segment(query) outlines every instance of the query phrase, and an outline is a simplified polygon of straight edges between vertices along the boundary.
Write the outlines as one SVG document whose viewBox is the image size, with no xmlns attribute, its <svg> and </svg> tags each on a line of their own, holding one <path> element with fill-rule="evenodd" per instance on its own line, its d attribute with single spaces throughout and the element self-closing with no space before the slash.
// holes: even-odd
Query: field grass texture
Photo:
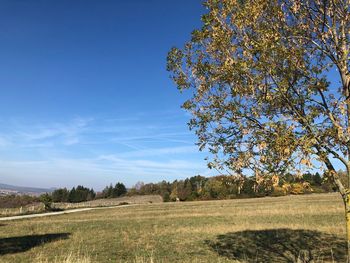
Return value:
<svg viewBox="0 0 350 263">
<path fill-rule="evenodd" d="M 0 224 L 0 262 L 87 262 L 235 262 L 345 262 L 345 229 L 343 205 L 339 194 L 314 194 L 310 195 L 258 198 L 252 199 L 145 204 L 133 206 L 94 210 L 72 214 L 4 222 Z"/>
</svg>

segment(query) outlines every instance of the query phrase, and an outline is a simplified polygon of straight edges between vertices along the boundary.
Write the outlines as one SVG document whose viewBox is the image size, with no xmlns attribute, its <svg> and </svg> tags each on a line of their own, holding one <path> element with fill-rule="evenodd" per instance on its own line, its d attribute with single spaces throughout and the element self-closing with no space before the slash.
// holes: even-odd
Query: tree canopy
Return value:
<svg viewBox="0 0 350 263">
<path fill-rule="evenodd" d="M 350 261 L 350 98 L 350 0 L 208 0 L 203 3 L 208 11 L 202 18 L 202 28 L 192 31 L 192 36 L 182 49 L 172 48 L 168 55 L 167 68 L 180 91 L 189 90 L 194 94 L 182 106 L 193 114 L 188 126 L 196 132 L 200 149 L 207 148 L 213 156 L 208 163 L 209 167 L 230 172 L 242 178 L 245 171 L 255 174 L 256 182 L 254 186 L 268 186 L 282 175 L 292 173 L 296 176 L 301 176 L 303 172 L 313 168 L 325 170 L 327 178 L 335 184 L 343 199 L 346 213 L 347 228 L 348 262 Z M 345 167 L 346 173 L 345 181 L 336 171 L 335 161 L 339 162 Z"/>
<path fill-rule="evenodd" d="M 248 169 L 255 175 L 258 183 L 263 183 L 287 172 L 291 172 L 298 176 L 308 169 L 325 167 L 330 177 L 344 196 L 347 192 L 334 167 L 335 158 L 343 164 L 348 174 L 350 170 L 349 154 L 350 150 L 350 77 L 349 73 L 350 17 L 349 1 L 345 0 L 242 0 L 207 0 L 204 5 L 208 11 L 202 18 L 202 28 L 193 31 L 191 39 L 181 48 L 172 48 L 168 55 L 167 69 L 171 72 L 171 76 L 181 91 L 190 90 L 193 96 L 182 105 L 193 115 L 188 125 L 197 132 L 199 149 L 207 148 L 212 155 L 208 163 L 208 167 L 227 171 L 239 175 Z"/>
</svg>

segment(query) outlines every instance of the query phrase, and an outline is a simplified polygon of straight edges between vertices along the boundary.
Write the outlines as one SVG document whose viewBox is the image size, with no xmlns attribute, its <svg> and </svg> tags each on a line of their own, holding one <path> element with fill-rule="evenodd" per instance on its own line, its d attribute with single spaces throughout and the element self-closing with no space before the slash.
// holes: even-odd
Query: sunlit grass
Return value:
<svg viewBox="0 0 350 263">
<path fill-rule="evenodd" d="M 305 250 L 312 250 L 314 262 L 332 262 L 343 256 L 343 239 L 345 235 L 344 214 L 341 198 L 336 194 L 319 194 L 317 195 L 291 196 L 286 197 L 217 201 L 151 204 L 95 210 L 73 214 L 6 222 L 0 226 L 1 238 L 0 242 L 1 262 L 71 262 L 69 260 L 76 262 L 217 262 L 268 262 L 261 251 L 276 248 L 272 244 L 276 238 L 285 245 L 286 254 L 281 256 L 271 251 L 272 262 L 289 262 L 287 258 L 294 258 L 296 262 L 303 262 L 303 258 L 307 257 Z M 10 248 L 4 249 L 4 241 L 11 236 L 15 245 L 21 244 L 24 248 L 15 252 Z M 66 233 L 64 238 L 57 237 L 45 240 L 42 235 Z M 23 244 L 23 235 L 27 238 L 33 237 L 32 244 Z M 261 242 L 270 243 L 267 247 L 255 242 L 255 237 L 259 237 Z M 295 244 L 302 241 L 306 244 Z M 334 253 L 339 253 L 332 259 Z M 238 248 L 237 242 L 241 244 Z"/>
</svg>

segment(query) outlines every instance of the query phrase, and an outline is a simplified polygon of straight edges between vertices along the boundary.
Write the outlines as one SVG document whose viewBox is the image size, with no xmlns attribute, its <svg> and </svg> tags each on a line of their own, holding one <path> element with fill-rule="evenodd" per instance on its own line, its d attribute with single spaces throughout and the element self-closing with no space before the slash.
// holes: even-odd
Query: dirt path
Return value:
<svg viewBox="0 0 350 263">
<path fill-rule="evenodd" d="M 0 221 L 8 221 L 12 220 L 23 219 L 32 218 L 49 216 L 66 214 L 78 212 L 80 212 L 92 210 L 103 209 L 118 208 L 122 207 L 135 206 L 133 205 L 123 205 L 121 206 L 100 207 L 82 208 L 66 210 L 65 211 L 53 212 L 42 213 L 38 214 L 22 215 L 15 216 L 5 217 L 0 218 Z"/>
</svg>

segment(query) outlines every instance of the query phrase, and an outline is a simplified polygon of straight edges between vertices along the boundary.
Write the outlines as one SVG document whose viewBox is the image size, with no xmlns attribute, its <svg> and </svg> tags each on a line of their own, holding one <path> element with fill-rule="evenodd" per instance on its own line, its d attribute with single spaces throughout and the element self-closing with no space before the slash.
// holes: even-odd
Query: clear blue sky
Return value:
<svg viewBox="0 0 350 263">
<path fill-rule="evenodd" d="M 186 97 L 176 90 L 165 69 L 167 52 L 173 45 L 180 46 L 190 37 L 190 32 L 200 25 L 200 15 L 205 12 L 200 0 L 162 0 L 44 1 L 2 0 L 0 7 L 0 90 L 0 183 L 46 187 L 70 187 L 79 184 L 100 189 L 111 182 L 122 181 L 129 187 L 138 181 L 151 182 L 179 179 L 199 174 L 205 175 L 209 174 L 204 161 L 205 154 L 197 152 L 195 136 L 188 129 L 186 123 L 190 117 L 179 107 Z"/>
</svg>

